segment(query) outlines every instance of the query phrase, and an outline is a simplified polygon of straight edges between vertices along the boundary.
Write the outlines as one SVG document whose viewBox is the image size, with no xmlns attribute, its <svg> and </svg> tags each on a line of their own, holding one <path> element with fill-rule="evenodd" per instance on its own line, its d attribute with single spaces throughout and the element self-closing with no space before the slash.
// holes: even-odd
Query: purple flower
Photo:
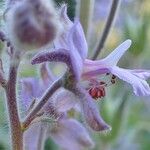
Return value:
<svg viewBox="0 0 150 150">
<path fill-rule="evenodd" d="M 47 61 L 62 62 L 67 64 L 73 77 L 74 77 L 74 82 L 70 84 L 75 84 L 70 87 L 71 89 L 64 87 L 72 92 L 73 92 L 77 102 L 79 101 L 80 103 L 81 108 L 83 112 L 84 117 L 86 121 L 91 128 L 96 131 L 100 131 L 110 129 L 110 125 L 109 127 L 103 120 L 99 114 L 99 112 L 97 108 L 94 103 L 94 102 L 85 89 L 83 89 L 80 85 L 80 83 L 78 87 L 78 84 L 81 79 L 83 68 L 84 62 L 87 56 L 87 45 L 82 27 L 79 21 L 77 19 L 74 24 L 71 22 L 66 14 L 66 6 L 63 6 L 62 9 L 61 14 L 61 18 L 65 25 L 66 29 L 54 43 L 54 45 L 55 49 L 51 51 L 43 51 L 35 56 L 32 61 L 32 65 L 33 64 L 41 63 Z"/>
<path fill-rule="evenodd" d="M 63 149 L 70 150 L 81 150 L 84 148 L 91 148 L 95 145 L 94 144 L 87 131 L 82 125 L 81 123 L 74 119 L 62 118 L 64 119 L 60 119 L 55 126 L 50 124 L 51 125 L 46 124 L 42 122 L 35 123 L 31 125 L 29 129 L 26 131 L 25 132 L 24 138 L 25 148 L 27 150 L 37 150 L 39 147 L 40 140 L 41 140 L 40 136 L 45 139 L 41 139 L 43 140 L 45 140 L 50 137 L 55 143 Z"/>
<path fill-rule="evenodd" d="M 146 96 L 150 95 L 150 88 L 148 84 L 145 80 L 146 79 L 149 77 L 150 77 L 150 71 L 146 70 L 134 70 L 124 69 L 117 66 L 118 61 L 119 61 L 122 56 L 127 50 L 130 46 L 131 44 L 131 40 L 127 40 L 120 45 L 110 54 L 105 58 L 100 60 L 94 61 L 86 59 L 84 63 L 84 70 L 82 76 L 84 78 L 90 78 L 107 73 L 110 73 L 116 76 L 122 80 L 130 84 L 133 88 L 135 95 L 140 96 Z"/>
<path fill-rule="evenodd" d="M 79 101 L 86 121 L 91 128 L 97 131 L 109 129 L 110 127 L 104 122 L 99 113 L 96 107 L 92 98 L 97 98 L 105 95 L 104 87 L 109 85 L 98 80 L 99 80 L 98 76 L 109 74 L 112 74 L 112 78 L 111 82 L 114 83 L 116 76 L 122 80 L 127 82 L 131 84 L 133 88 L 135 94 L 138 95 L 145 96 L 150 94 L 150 88 L 147 82 L 145 81 L 150 75 L 149 71 L 143 70 L 134 70 L 124 69 L 117 66 L 118 62 L 127 49 L 131 46 L 131 40 L 127 40 L 120 45 L 109 55 L 105 58 L 100 60 L 93 61 L 88 59 L 86 59 L 87 55 L 87 45 L 82 27 L 79 21 L 77 19 L 74 23 L 69 20 L 66 13 L 66 6 L 62 7 L 61 16 L 62 22 L 64 22 L 64 26 L 65 30 L 61 35 L 54 43 L 55 48 L 51 51 L 43 51 L 37 54 L 32 60 L 32 64 L 36 64 L 48 61 L 50 62 L 54 61 L 55 62 L 61 62 L 66 63 L 71 73 L 74 78 L 74 83 L 67 82 L 73 86 L 71 87 L 64 87 L 74 93 L 75 96 Z M 93 85 L 97 87 L 94 82 L 92 86 L 88 95 L 87 89 L 83 89 L 81 83 L 82 80 L 92 82 L 90 81 L 94 79 L 99 83 L 98 88 L 98 92 L 93 86 Z"/>
<path fill-rule="evenodd" d="M 24 137 L 25 149 L 28 150 L 37 150 L 41 144 L 45 144 L 41 142 L 41 137 L 43 138 L 42 140 L 46 140 L 46 138 L 51 137 L 54 141 L 57 144 L 62 148 L 64 148 L 70 150 L 76 149 L 80 150 L 83 148 L 92 148 L 93 146 L 93 142 L 90 137 L 88 133 L 81 123 L 80 123 L 74 119 L 69 119 L 66 114 L 67 114 L 67 111 L 75 107 L 77 103 L 72 93 L 62 88 L 60 88 L 49 100 L 47 104 L 43 107 L 41 111 L 44 115 L 39 118 L 35 118 L 29 127 L 25 132 Z M 29 108 L 32 101 L 33 97 L 37 99 L 41 96 L 44 91 L 48 86 L 54 78 L 51 73 L 48 69 L 46 65 L 47 64 L 42 64 L 42 66 L 40 70 L 41 78 L 42 79 L 30 78 L 22 79 L 21 83 L 22 83 L 21 99 L 22 99 L 23 108 L 28 114 L 28 108 Z M 47 123 L 43 122 L 45 118 L 43 117 L 47 117 L 53 121 L 51 123 L 45 122 Z"/>
<path fill-rule="evenodd" d="M 123 54 L 127 51 L 131 44 L 131 40 L 127 40 L 120 45 L 110 54 L 105 58 L 100 60 L 93 61 L 88 59 L 86 59 L 87 55 L 87 45 L 83 31 L 82 27 L 79 21 L 76 20 L 73 24 L 69 19 L 66 14 L 66 6 L 62 7 L 62 14 L 61 12 L 62 21 L 68 25 L 69 29 L 64 31 L 64 32 L 61 37 L 55 41 L 55 45 L 56 51 L 58 48 L 60 52 L 62 48 L 66 50 L 66 53 L 69 53 L 72 62 L 72 66 L 74 69 L 74 73 L 78 79 L 79 80 L 81 80 L 81 73 L 83 78 L 87 78 L 90 79 L 97 76 L 107 73 L 110 73 L 116 76 L 122 80 L 132 85 L 135 94 L 139 96 L 145 96 L 150 94 L 150 88 L 146 81 L 144 80 L 147 78 L 142 78 L 146 76 L 148 78 L 150 75 L 150 71 L 144 70 L 130 70 L 121 68 L 117 66 L 118 61 L 119 61 Z M 48 56 L 52 54 L 48 52 L 42 52 L 38 54 L 33 59 L 32 64 L 43 62 L 49 60 Z"/>
</svg>

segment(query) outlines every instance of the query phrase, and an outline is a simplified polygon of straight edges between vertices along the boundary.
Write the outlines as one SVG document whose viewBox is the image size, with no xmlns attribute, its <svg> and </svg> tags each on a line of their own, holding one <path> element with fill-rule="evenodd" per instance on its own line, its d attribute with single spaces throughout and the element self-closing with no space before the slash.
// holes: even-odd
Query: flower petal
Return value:
<svg viewBox="0 0 150 150">
<path fill-rule="evenodd" d="M 68 27 L 71 27 L 73 24 L 71 20 L 69 18 L 67 14 L 67 5 L 65 4 L 63 4 L 60 11 L 60 17 L 61 21 L 63 21 L 66 26 L 67 23 Z"/>
<path fill-rule="evenodd" d="M 133 88 L 135 95 L 140 96 L 146 96 L 150 95 L 150 88 L 147 82 L 141 78 L 140 78 L 130 71 L 129 71 L 125 69 L 120 68 L 116 66 L 112 68 L 110 68 L 110 72 L 118 77 L 124 81 L 128 82 Z"/>
<path fill-rule="evenodd" d="M 83 111 L 83 114 L 87 123 L 93 130 L 98 131 L 111 130 L 111 127 L 105 123 L 105 122 L 100 115 L 98 110 L 95 104 L 94 103 L 93 99 L 91 97 L 84 89 L 79 86 L 75 88 L 72 92 L 77 96 L 80 101 L 81 106 Z"/>
<path fill-rule="evenodd" d="M 43 142 L 46 140 L 44 140 L 46 137 L 46 130 L 47 128 L 41 123 L 37 123 L 32 125 L 25 131 L 24 136 L 24 146 L 25 150 L 38 150 L 39 148 L 39 146 L 40 142 L 42 142 L 40 138 L 40 136 L 43 136 L 44 139 L 43 140 L 42 138 Z M 44 146 L 44 144 L 45 143 L 40 143 L 43 145 L 41 146 Z"/>
<path fill-rule="evenodd" d="M 150 78 L 150 70 L 139 69 L 135 69 L 133 70 L 129 70 L 129 71 L 138 77 L 145 80 L 149 78 Z"/>
<path fill-rule="evenodd" d="M 89 68 L 91 67 L 92 70 L 96 69 L 97 68 L 104 68 L 109 67 L 116 66 L 116 65 L 124 53 L 127 51 L 131 44 L 131 40 L 127 40 L 121 44 L 111 53 L 106 57 L 104 59 L 98 60 L 93 61 L 91 60 L 86 59 L 84 63 L 86 65 L 84 66 Z M 92 69 L 93 67 L 94 69 Z"/>
<path fill-rule="evenodd" d="M 54 104 L 56 108 L 59 112 L 65 112 L 75 107 L 75 106 L 78 102 L 76 99 L 76 98 L 73 93 L 72 93 L 69 91 L 62 88 L 58 90 L 57 90 L 53 97 L 54 101 Z"/>
<path fill-rule="evenodd" d="M 80 57 L 78 52 L 76 51 L 73 52 L 75 53 L 71 53 L 69 50 L 63 49 L 59 49 L 54 51 L 49 52 L 49 51 L 40 52 L 35 56 L 33 58 L 31 63 L 33 64 L 37 64 L 42 63 L 47 61 L 52 62 L 61 62 L 66 63 L 68 67 L 70 70 L 70 71 L 74 76 L 76 80 L 80 80 L 80 75 L 81 77 L 83 63 L 82 62 L 81 57 Z"/>
<path fill-rule="evenodd" d="M 33 78 L 29 77 L 31 78 L 25 78 L 20 81 L 21 83 L 21 91 L 20 95 L 21 99 L 21 102 L 23 109 L 27 111 L 31 103 L 33 98 L 35 98 L 40 97 L 43 91 L 43 87 L 40 82 L 37 78 Z"/>
<path fill-rule="evenodd" d="M 131 39 L 130 41 L 129 39 L 125 41 L 121 44 L 111 53 L 105 58 L 104 57 L 103 61 L 107 61 L 105 62 L 111 66 L 115 66 L 123 55 L 129 48 L 131 45 Z"/>
<path fill-rule="evenodd" d="M 79 21 L 76 20 L 73 26 L 70 31 L 69 38 L 68 36 L 69 40 L 68 40 L 70 44 L 71 42 L 70 46 L 71 45 L 75 47 L 73 48 L 72 46 L 71 48 L 72 52 L 74 49 L 74 48 L 79 52 L 79 53 L 83 60 L 85 60 L 86 56 L 87 58 L 88 48 L 87 43 L 85 37 L 84 32 L 81 25 Z"/>
<path fill-rule="evenodd" d="M 79 122 L 74 119 L 63 119 L 59 121 L 58 125 L 54 128 L 50 130 L 50 135 L 55 142 L 62 148 L 68 150 L 80 150 L 84 148 L 92 148 L 93 146 L 93 142 L 90 137 L 88 133 L 84 127 Z"/>
<path fill-rule="evenodd" d="M 69 18 L 67 14 L 67 7 L 64 3 L 64 5 L 62 5 L 60 12 L 60 20 L 63 25 L 64 30 L 63 28 L 62 32 L 58 38 L 56 38 L 56 40 L 54 42 L 54 47 L 57 49 L 63 48 L 65 49 L 69 49 L 68 39 L 67 38 L 71 28 L 73 25 L 73 23 Z"/>
</svg>

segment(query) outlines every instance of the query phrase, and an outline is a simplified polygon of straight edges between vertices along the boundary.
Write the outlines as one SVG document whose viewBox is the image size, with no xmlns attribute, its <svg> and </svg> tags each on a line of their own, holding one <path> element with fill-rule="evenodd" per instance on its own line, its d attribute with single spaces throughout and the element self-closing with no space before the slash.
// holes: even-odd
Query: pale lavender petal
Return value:
<svg viewBox="0 0 150 150">
<path fill-rule="evenodd" d="M 54 128 L 50 130 L 50 135 L 55 142 L 62 148 L 64 148 L 66 150 L 80 150 L 84 148 L 92 148 L 93 146 L 93 142 L 90 137 L 88 133 L 84 127 L 79 122 L 74 119 L 63 119 L 59 121 L 57 126 Z"/>
<path fill-rule="evenodd" d="M 72 92 L 69 91 L 62 88 L 58 90 L 57 90 L 53 97 L 54 105 L 59 112 L 65 112 L 75 107 L 78 102 L 78 101 Z"/>
<path fill-rule="evenodd" d="M 77 87 L 73 90 L 73 93 L 77 96 L 80 101 L 81 106 L 82 108 L 83 114 L 87 123 L 93 130 L 98 131 L 111 130 L 111 127 L 105 123 L 105 122 L 100 115 L 100 114 L 95 104 L 94 105 L 94 101 L 88 93 L 84 89 L 79 86 Z"/>
<path fill-rule="evenodd" d="M 129 71 L 125 69 L 120 68 L 116 66 L 117 67 L 110 68 L 110 72 L 118 77 L 124 81 L 128 82 L 133 88 L 133 92 L 134 90 L 135 95 L 140 96 L 146 96 L 150 95 L 150 88 L 147 82 L 141 78 L 140 78 Z"/>
<path fill-rule="evenodd" d="M 150 78 L 150 70 L 139 69 L 129 70 L 128 68 L 129 71 L 138 77 L 145 80 L 149 78 Z"/>
<path fill-rule="evenodd" d="M 125 52 L 127 51 L 131 44 L 131 40 L 127 40 L 121 44 L 111 53 L 106 57 L 104 59 L 98 60 L 93 61 L 91 60 L 86 59 L 84 63 L 85 67 L 88 67 L 87 71 L 91 66 L 91 70 L 93 67 L 94 69 L 99 68 L 111 67 L 116 66 L 116 65 Z"/>
<path fill-rule="evenodd" d="M 103 74 L 109 73 L 110 72 L 108 68 L 99 68 L 101 69 L 90 70 L 92 71 L 86 70 L 85 72 L 85 69 L 82 75 L 82 79 L 84 80 L 85 79 L 89 79 L 94 77 L 99 76 Z"/>
<path fill-rule="evenodd" d="M 60 16 L 61 22 L 62 20 L 65 24 L 66 25 L 67 23 L 68 27 L 71 27 L 73 24 L 71 20 L 69 18 L 67 14 L 67 5 L 65 4 L 63 4 L 61 8 Z"/>
<path fill-rule="evenodd" d="M 78 27 L 78 22 L 77 22 L 75 23 L 74 24 L 70 30 L 68 37 L 68 41 L 69 51 L 71 58 L 72 58 L 75 70 L 77 73 L 79 77 L 80 78 L 83 68 L 84 57 L 86 56 L 87 50 L 87 49 L 80 51 L 82 49 L 78 49 L 78 46 L 77 48 L 74 42 L 74 38 L 73 40 L 76 31 L 77 25 Z M 80 38 L 79 36 L 78 38 Z"/>
<path fill-rule="evenodd" d="M 103 74 L 107 73 L 108 72 L 109 72 L 108 68 L 110 67 L 107 63 L 106 61 L 101 60 L 95 61 L 87 59 L 84 61 L 83 71 L 82 74 L 82 78 L 85 79 L 97 76 Z"/>
<path fill-rule="evenodd" d="M 25 110 L 28 110 L 29 107 L 32 102 L 33 99 L 41 96 L 41 95 L 43 91 L 43 87 L 40 82 L 37 78 L 33 78 L 31 77 L 29 78 L 25 78 L 20 81 L 21 85 L 21 93 L 20 91 L 21 103 L 22 105 Z"/>
<path fill-rule="evenodd" d="M 65 49 L 69 49 L 68 39 L 67 39 L 70 32 L 70 30 L 73 25 L 73 23 L 69 18 L 67 14 L 67 6 L 64 4 L 61 8 L 60 16 L 60 20 L 63 25 L 64 30 L 62 30 L 62 32 L 58 38 L 56 38 L 56 40 L 54 42 L 54 47 L 57 49 L 63 48 Z"/>
<path fill-rule="evenodd" d="M 88 48 L 87 43 L 85 37 L 84 32 L 81 25 L 79 21 L 76 20 L 71 30 L 70 29 L 69 39 L 69 43 L 74 46 L 77 51 L 78 51 L 83 60 L 85 60 L 86 56 L 87 58 Z M 72 51 L 75 49 L 73 48 L 71 48 L 71 52 Z"/>
<path fill-rule="evenodd" d="M 118 62 L 120 59 L 129 48 L 131 45 L 131 40 L 127 40 L 125 41 L 121 44 L 112 52 L 105 58 L 104 57 L 103 61 L 106 61 L 107 64 L 111 66 L 115 66 Z"/>
<path fill-rule="evenodd" d="M 45 126 L 44 127 L 42 123 L 36 123 L 32 125 L 25 131 L 24 136 L 24 146 L 25 150 L 38 150 L 39 148 L 44 146 L 43 143 L 46 138 L 46 134 L 47 128 Z M 41 137 L 43 138 L 41 142 L 41 140 L 40 136 Z"/>
</svg>

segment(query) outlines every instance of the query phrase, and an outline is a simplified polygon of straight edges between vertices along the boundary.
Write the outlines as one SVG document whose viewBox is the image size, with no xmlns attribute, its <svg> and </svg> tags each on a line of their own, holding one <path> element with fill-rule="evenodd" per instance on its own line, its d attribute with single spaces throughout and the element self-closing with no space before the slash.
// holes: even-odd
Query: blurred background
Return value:
<svg viewBox="0 0 150 150">
<path fill-rule="evenodd" d="M 92 137 L 96 144 L 94 150 L 150 150 L 150 97 L 136 97 L 132 92 L 131 87 L 125 84 L 121 81 L 117 80 L 117 84 L 110 86 L 107 90 L 106 97 L 96 103 L 100 107 L 100 111 L 105 121 L 112 126 L 112 131 L 107 133 L 98 133 L 90 131 Z M 119 63 L 119 66 L 126 68 L 139 68 L 150 69 L 150 18 L 150 0 L 121 0 L 121 4 L 116 16 L 116 18 L 107 40 L 104 48 L 98 57 L 101 58 L 105 56 L 113 50 L 116 46 L 122 42 L 127 39 L 131 39 L 133 43 L 130 49 L 124 56 Z M 93 53 L 93 50 L 102 32 L 106 19 L 108 15 L 112 0 L 95 0 L 94 8 L 93 11 L 91 28 L 90 33 L 88 37 L 89 51 L 89 57 L 91 57 Z M 4 92 L 2 88 L 0 88 L 0 150 L 9 150 L 9 140 L 7 118 L 5 103 Z M 29 64 L 29 60 L 32 56 L 32 54 L 28 54 L 24 59 L 21 64 L 20 71 L 20 77 L 37 76 L 36 68 Z M 68 14 L 72 21 L 74 17 L 80 13 L 77 12 L 78 1 L 74 0 L 55 0 L 56 6 L 60 6 L 63 2 L 68 4 Z M 45 147 L 45 150 L 60 150 L 51 139 L 47 139 Z M 1 18 L 0 25 L 3 30 L 3 24 L 2 15 L 4 8 L 4 1 L 0 0 L 0 20 Z M 58 66 L 51 68 L 55 74 L 59 74 L 60 68 L 61 66 Z M 0 50 L 1 56 L 5 57 L 2 51 L 5 47 L 3 43 L 0 43 Z M 6 61 L 7 63 L 7 56 Z"/>
</svg>

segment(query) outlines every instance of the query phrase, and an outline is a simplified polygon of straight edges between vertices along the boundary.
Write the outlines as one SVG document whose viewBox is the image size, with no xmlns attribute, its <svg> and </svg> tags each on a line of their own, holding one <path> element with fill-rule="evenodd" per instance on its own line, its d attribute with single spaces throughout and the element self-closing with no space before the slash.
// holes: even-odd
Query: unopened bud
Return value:
<svg viewBox="0 0 150 150">
<path fill-rule="evenodd" d="M 60 25 L 55 8 L 50 0 L 26 0 L 24 1 L 19 2 L 12 8 L 11 8 L 6 17 L 6 20 L 8 24 L 8 28 L 9 34 L 12 44 L 18 48 L 25 50 L 27 50 L 38 49 L 51 43 L 56 37 L 60 28 L 59 27 Z"/>
</svg>

